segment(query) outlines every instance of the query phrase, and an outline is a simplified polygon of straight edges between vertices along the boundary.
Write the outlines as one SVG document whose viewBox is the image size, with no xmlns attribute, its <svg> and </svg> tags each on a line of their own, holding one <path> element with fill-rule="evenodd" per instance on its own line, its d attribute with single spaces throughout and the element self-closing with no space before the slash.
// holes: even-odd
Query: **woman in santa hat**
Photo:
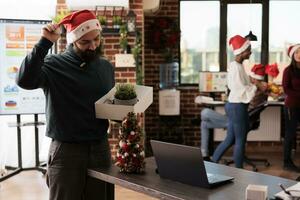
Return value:
<svg viewBox="0 0 300 200">
<path fill-rule="evenodd" d="M 286 95 L 285 102 L 285 128 L 284 151 L 284 169 L 293 171 L 300 172 L 300 168 L 296 166 L 292 160 L 291 156 L 292 146 L 296 138 L 297 123 L 300 122 L 300 100 L 299 102 L 300 96 L 300 44 L 296 44 L 289 47 L 288 51 L 288 55 L 291 59 L 290 65 L 284 70 L 282 83 L 285 95 Z"/>
<path fill-rule="evenodd" d="M 233 154 L 235 166 L 238 168 L 243 168 L 244 153 L 245 149 L 246 136 L 249 128 L 248 109 L 249 102 L 254 98 L 257 89 L 265 91 L 267 87 L 266 83 L 260 81 L 256 79 L 250 79 L 246 73 L 243 65 L 243 61 L 250 58 L 251 52 L 251 48 L 250 41 L 239 35 L 236 35 L 230 39 L 229 43 L 233 50 L 233 54 L 235 55 L 235 59 L 232 63 L 231 61 L 228 71 L 227 79 L 228 83 L 228 87 L 230 91 L 228 101 L 225 106 L 225 110 L 228 117 L 228 122 L 227 135 L 224 141 L 218 146 L 213 155 L 212 160 L 217 163 L 228 148 L 235 144 Z"/>
<path fill-rule="evenodd" d="M 209 156 L 209 136 L 210 132 L 209 129 L 222 128 L 227 128 L 228 122 L 227 116 L 209 108 L 206 108 L 201 111 L 201 149 L 202 155 L 204 160 L 208 161 L 212 161 L 211 160 Z M 253 98 L 249 103 L 248 112 L 252 110 L 266 102 L 268 97 L 268 94 L 259 90 L 257 90 L 254 97 Z M 261 64 L 255 64 L 252 68 L 250 73 L 249 75 L 250 77 L 259 81 L 263 81 L 265 77 L 266 73 L 265 72 L 265 67 Z"/>
</svg>

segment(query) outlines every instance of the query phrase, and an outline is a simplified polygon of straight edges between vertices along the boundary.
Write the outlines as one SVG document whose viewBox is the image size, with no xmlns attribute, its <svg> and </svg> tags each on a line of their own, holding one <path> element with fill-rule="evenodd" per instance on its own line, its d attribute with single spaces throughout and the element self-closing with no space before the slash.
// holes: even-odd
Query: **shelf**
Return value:
<svg viewBox="0 0 300 200">
<path fill-rule="evenodd" d="M 104 36 L 107 35 L 120 35 L 119 32 L 120 29 L 118 28 L 102 28 L 102 33 Z M 136 34 L 136 32 L 130 32 L 126 34 L 129 36 L 135 36 Z"/>
</svg>

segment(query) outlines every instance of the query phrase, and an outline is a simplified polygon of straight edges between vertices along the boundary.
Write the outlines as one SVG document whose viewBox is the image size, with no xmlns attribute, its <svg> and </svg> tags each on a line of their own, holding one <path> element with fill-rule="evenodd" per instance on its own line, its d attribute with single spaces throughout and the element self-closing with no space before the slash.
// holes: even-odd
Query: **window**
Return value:
<svg viewBox="0 0 300 200">
<path fill-rule="evenodd" d="M 244 63 L 246 67 L 246 72 L 249 73 L 252 67 L 255 63 L 261 63 L 261 51 L 262 15 L 262 4 L 228 4 L 227 25 L 227 67 L 234 59 L 231 47 L 229 46 L 228 42 L 231 37 L 238 34 L 242 36 L 247 36 L 250 30 L 257 36 L 258 41 L 251 41 L 252 53 L 249 60 L 246 60 Z"/>
<path fill-rule="evenodd" d="M 220 71 L 219 60 L 219 39 L 220 27 L 219 23 L 220 19 L 220 2 L 216 1 L 180 1 L 180 11 L 181 47 L 180 51 L 181 55 L 180 62 L 181 60 L 181 68 L 180 79 L 181 84 L 193 84 L 198 83 L 199 79 L 199 71 Z"/>
<path fill-rule="evenodd" d="M 290 59 L 287 55 L 287 48 L 292 44 L 299 43 L 300 27 L 297 26 L 300 15 L 299 11 L 300 7 L 300 1 L 290 0 L 257 0 L 252 3 L 250 1 L 236 0 L 220 0 L 204 1 L 180 0 L 180 24 L 182 33 L 181 40 L 181 84 L 198 84 L 198 70 L 207 71 L 225 71 L 228 65 L 234 58 L 228 43 L 229 38 L 236 34 L 244 36 L 248 34 L 250 30 L 257 36 L 258 41 L 252 41 L 252 54 L 249 60 L 244 63 L 247 67 L 245 71 L 249 72 L 254 63 L 270 64 L 277 63 L 281 74 L 273 81 L 280 84 L 282 80 L 282 73 L 285 67 L 290 64 Z M 197 25 L 190 25 L 192 21 L 197 21 Z"/>
<path fill-rule="evenodd" d="M 290 64 L 290 59 L 287 54 L 287 49 L 289 45 L 299 43 L 300 28 L 298 24 L 299 24 L 300 15 L 299 11 L 300 7 L 300 1 L 288 1 L 280 0 L 282 1 L 275 0 L 277 1 L 270 1 L 270 17 L 269 40 L 269 63 L 273 63 L 275 62 L 278 64 L 280 73 L 278 77 L 273 81 L 281 84 L 282 80 L 282 73 L 285 67 Z"/>
</svg>

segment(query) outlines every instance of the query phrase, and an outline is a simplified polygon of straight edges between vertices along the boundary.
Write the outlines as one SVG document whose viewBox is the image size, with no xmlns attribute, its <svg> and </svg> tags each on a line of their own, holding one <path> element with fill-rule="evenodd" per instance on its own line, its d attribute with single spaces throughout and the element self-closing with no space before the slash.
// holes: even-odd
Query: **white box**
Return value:
<svg viewBox="0 0 300 200">
<path fill-rule="evenodd" d="M 246 189 L 246 198 L 244 199 L 249 200 L 266 200 L 268 195 L 268 186 L 262 185 L 255 185 L 249 184 Z"/>
<path fill-rule="evenodd" d="M 135 85 L 135 88 L 137 95 L 138 102 L 134 105 L 133 106 L 123 105 L 119 105 L 108 103 L 113 100 L 116 89 L 115 87 L 111 89 L 108 93 L 97 101 L 95 103 L 96 118 L 108 119 L 117 120 L 123 120 L 129 112 L 140 113 L 144 112 L 152 103 L 153 101 L 153 88 L 151 87 L 145 86 Z"/>
</svg>

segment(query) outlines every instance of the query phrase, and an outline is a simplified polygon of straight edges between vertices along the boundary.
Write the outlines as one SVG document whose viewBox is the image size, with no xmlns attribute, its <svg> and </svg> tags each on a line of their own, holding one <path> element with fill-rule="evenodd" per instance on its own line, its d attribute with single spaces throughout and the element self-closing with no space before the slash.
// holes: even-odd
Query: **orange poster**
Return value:
<svg viewBox="0 0 300 200">
<path fill-rule="evenodd" d="M 24 44 L 22 43 L 6 43 L 6 48 L 9 49 L 24 49 Z"/>
<path fill-rule="evenodd" d="M 6 28 L 6 36 L 7 40 L 12 41 L 24 41 L 24 26 L 14 25 L 7 25 Z"/>
</svg>

